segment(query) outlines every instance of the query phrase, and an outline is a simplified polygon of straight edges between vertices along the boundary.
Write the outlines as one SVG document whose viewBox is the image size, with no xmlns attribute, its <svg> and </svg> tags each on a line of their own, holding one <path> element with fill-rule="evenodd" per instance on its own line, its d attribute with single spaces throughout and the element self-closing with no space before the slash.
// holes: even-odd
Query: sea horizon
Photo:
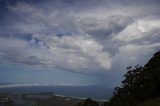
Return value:
<svg viewBox="0 0 160 106">
<path fill-rule="evenodd" d="M 55 96 L 60 96 L 76 98 L 80 99 L 91 98 L 97 100 L 101 100 L 101 101 L 105 100 L 109 100 L 113 93 L 113 89 L 104 86 L 98 85 L 80 85 L 62 84 L 44 84 L 34 84 L 29 83 L 27 84 L 0 84 L 0 92 L 7 93 L 25 94 L 28 93 L 42 93 L 51 92 L 55 94 Z"/>
</svg>

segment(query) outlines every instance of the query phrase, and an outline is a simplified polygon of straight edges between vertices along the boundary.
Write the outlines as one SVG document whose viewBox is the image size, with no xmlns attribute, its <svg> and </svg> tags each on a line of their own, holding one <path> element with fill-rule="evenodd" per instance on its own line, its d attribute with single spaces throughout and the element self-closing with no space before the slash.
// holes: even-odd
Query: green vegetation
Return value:
<svg viewBox="0 0 160 106">
<path fill-rule="evenodd" d="M 115 88 L 114 96 L 111 98 L 109 102 L 106 102 L 102 105 L 105 106 L 160 106 L 160 99 L 156 99 L 159 98 L 160 98 L 160 52 L 158 52 L 154 54 L 154 55 L 149 61 L 148 63 L 143 66 L 143 67 L 138 65 L 133 68 L 131 66 L 127 67 L 128 72 L 124 75 L 125 79 L 122 82 L 121 86 Z M 99 106 L 91 103 L 93 102 L 94 103 L 92 100 L 88 100 L 91 102 L 86 102 L 90 104 L 83 105 L 85 104 L 80 104 L 77 106 Z M 86 101 L 88 101 L 87 99 Z"/>
</svg>

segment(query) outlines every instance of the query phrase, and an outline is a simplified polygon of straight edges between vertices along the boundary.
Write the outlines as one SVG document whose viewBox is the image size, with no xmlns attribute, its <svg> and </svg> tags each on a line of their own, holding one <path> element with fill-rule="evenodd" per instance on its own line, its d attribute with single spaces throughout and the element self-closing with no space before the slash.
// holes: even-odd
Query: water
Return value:
<svg viewBox="0 0 160 106">
<path fill-rule="evenodd" d="M 31 93 L 48 92 L 54 92 L 55 94 L 67 96 L 71 97 L 86 98 L 90 98 L 100 100 L 107 100 L 112 96 L 113 90 L 111 89 L 106 88 L 108 87 L 96 86 L 29 86 L 27 87 L 14 87 L 0 88 L 0 92 L 17 93 Z"/>
</svg>

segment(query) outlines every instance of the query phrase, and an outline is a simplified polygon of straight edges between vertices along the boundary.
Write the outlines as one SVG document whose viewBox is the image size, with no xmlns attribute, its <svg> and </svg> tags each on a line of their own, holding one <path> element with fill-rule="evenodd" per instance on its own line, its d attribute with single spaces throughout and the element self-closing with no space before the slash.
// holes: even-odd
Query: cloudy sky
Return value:
<svg viewBox="0 0 160 106">
<path fill-rule="evenodd" d="M 153 54 L 160 49 L 160 0 L 0 0 L 0 82 L 15 83 L 40 83 L 55 84 L 102 85 L 112 87 L 120 83 L 126 70 L 126 66 L 134 66 L 138 64 L 144 65 Z"/>
</svg>

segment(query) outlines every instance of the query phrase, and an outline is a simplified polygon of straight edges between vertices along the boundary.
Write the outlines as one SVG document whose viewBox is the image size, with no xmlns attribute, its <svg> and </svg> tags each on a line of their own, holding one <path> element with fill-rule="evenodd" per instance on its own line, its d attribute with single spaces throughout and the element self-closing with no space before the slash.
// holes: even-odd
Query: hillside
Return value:
<svg viewBox="0 0 160 106">
<path fill-rule="evenodd" d="M 160 51 L 156 53 L 155 53 L 151 59 L 143 66 L 137 65 L 136 66 L 132 68 L 131 66 L 127 67 L 128 72 L 124 75 L 125 79 L 122 82 L 121 86 L 115 88 L 114 96 L 109 100 L 111 101 L 104 102 L 103 106 L 160 106 L 160 67 Z M 91 106 L 96 102 L 90 100 L 89 104 L 87 104 L 87 106 Z M 78 105 L 79 106 L 84 106 L 85 102 Z M 98 106 L 97 104 L 96 106 Z"/>
</svg>

